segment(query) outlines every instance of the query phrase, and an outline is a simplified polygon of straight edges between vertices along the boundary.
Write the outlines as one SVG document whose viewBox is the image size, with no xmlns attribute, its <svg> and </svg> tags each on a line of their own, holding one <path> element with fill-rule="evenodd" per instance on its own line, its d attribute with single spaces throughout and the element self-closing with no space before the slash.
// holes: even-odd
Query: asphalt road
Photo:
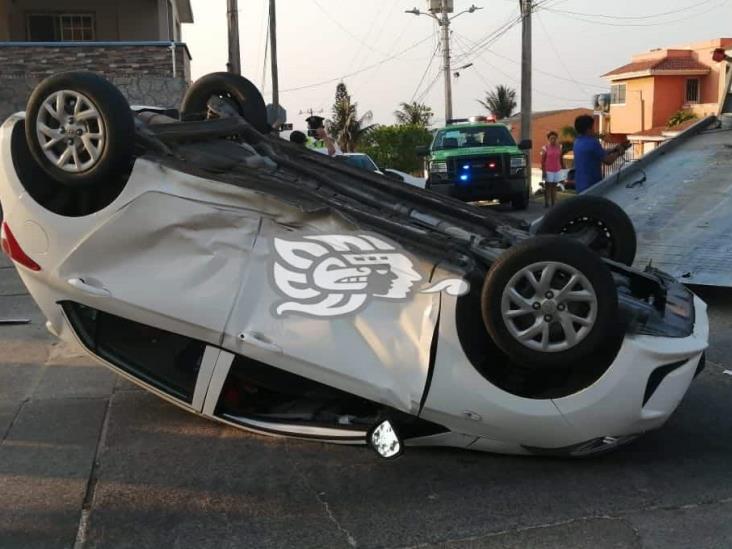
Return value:
<svg viewBox="0 0 732 549">
<path fill-rule="evenodd" d="M 0 317 L 30 317 L 30 325 L 0 327 L 0 548 L 63 547 L 238 547 L 456 547 L 519 548 L 532 547 L 595 548 L 641 547 L 652 548 L 731 547 L 732 529 L 732 377 L 723 372 L 732 368 L 732 290 L 702 290 L 711 307 L 712 339 L 708 365 L 671 421 L 661 430 L 610 456 L 584 461 L 508 457 L 445 449 L 413 449 L 397 462 L 380 462 L 368 450 L 260 437 L 197 418 L 130 385 L 82 355 L 78 349 L 57 343 L 44 329 L 44 321 L 4 256 L 0 261 Z"/>
</svg>

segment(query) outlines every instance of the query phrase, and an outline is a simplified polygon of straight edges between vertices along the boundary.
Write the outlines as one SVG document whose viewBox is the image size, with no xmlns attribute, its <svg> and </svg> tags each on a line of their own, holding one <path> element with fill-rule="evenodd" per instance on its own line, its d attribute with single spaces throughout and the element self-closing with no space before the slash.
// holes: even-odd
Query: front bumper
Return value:
<svg viewBox="0 0 732 549">
<path fill-rule="evenodd" d="M 432 179 L 429 185 L 429 189 L 435 192 L 448 195 L 462 200 L 469 201 L 500 199 L 508 199 L 526 192 L 526 180 L 523 176 L 519 178 L 497 178 L 489 180 L 479 180 L 467 182 L 462 182 L 446 180 L 434 181 Z"/>
<path fill-rule="evenodd" d="M 648 335 L 627 335 L 612 367 L 597 382 L 580 393 L 564 398 L 554 400 L 555 405 L 575 431 L 578 441 L 588 441 L 600 437 L 622 437 L 636 435 L 659 428 L 666 422 L 679 405 L 696 374 L 708 344 L 709 328 L 706 304 L 695 295 L 694 302 L 695 321 L 692 335 L 682 338 L 660 337 Z"/>
</svg>

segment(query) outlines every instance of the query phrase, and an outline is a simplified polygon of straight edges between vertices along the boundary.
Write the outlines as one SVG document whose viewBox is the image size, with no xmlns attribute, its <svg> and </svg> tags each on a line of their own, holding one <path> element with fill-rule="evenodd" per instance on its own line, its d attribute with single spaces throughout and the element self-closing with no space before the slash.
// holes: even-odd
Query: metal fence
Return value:
<svg viewBox="0 0 732 549">
<path fill-rule="evenodd" d="M 614 161 L 610 166 L 603 163 L 602 167 L 603 169 L 603 177 L 606 177 L 619 171 L 622 167 L 635 161 L 637 158 L 635 154 L 635 147 L 632 147 L 624 153 L 625 154 Z M 603 148 L 610 149 L 618 145 L 616 143 L 601 141 Z"/>
</svg>

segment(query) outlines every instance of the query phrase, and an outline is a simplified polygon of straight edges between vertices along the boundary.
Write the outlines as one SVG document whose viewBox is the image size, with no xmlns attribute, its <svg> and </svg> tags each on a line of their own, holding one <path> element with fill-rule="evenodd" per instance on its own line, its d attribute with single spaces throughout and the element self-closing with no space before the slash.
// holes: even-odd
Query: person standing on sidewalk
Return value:
<svg viewBox="0 0 732 549">
<path fill-rule="evenodd" d="M 545 189 L 545 209 L 556 204 L 557 188 L 562 179 L 561 172 L 563 168 L 562 161 L 562 148 L 558 141 L 558 135 L 556 131 L 552 131 L 547 134 L 548 143 L 541 149 L 541 159 L 542 177 L 544 181 Z"/>
</svg>

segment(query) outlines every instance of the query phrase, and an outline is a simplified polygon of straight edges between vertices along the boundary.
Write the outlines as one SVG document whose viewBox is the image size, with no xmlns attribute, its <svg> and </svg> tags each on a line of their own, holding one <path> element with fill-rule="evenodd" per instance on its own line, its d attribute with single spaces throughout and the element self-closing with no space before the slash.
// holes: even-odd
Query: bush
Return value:
<svg viewBox="0 0 732 549">
<path fill-rule="evenodd" d="M 668 127 L 671 128 L 678 126 L 687 121 L 696 119 L 697 115 L 690 111 L 686 110 L 680 110 L 671 116 L 668 122 Z"/>
<path fill-rule="evenodd" d="M 374 129 L 365 136 L 359 147 L 360 151 L 370 155 L 380 168 L 391 168 L 410 173 L 420 172 L 424 161 L 416 155 L 416 147 L 431 144 L 432 135 L 429 130 L 423 127 L 411 125 L 394 125 L 392 126 L 380 126 Z"/>
</svg>

